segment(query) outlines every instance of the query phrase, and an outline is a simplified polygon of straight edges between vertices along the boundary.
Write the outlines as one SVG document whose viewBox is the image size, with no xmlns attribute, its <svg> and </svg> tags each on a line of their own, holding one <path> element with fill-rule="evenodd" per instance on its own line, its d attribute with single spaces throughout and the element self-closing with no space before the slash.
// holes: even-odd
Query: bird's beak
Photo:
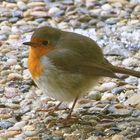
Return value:
<svg viewBox="0 0 140 140">
<path fill-rule="evenodd" d="M 22 44 L 32 46 L 36 46 L 36 43 L 30 42 L 25 42 Z"/>
</svg>

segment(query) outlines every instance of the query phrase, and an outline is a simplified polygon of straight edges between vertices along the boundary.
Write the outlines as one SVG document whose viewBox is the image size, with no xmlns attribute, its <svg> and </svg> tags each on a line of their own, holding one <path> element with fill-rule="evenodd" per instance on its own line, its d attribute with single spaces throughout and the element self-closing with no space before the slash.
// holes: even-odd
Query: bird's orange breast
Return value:
<svg viewBox="0 0 140 140">
<path fill-rule="evenodd" d="M 41 60 L 42 56 L 47 55 L 47 53 L 51 51 L 52 50 L 54 49 L 51 47 L 31 47 L 30 49 L 28 61 L 29 70 L 33 78 L 37 78 L 41 76 L 43 74 L 44 68 L 41 62 Z"/>
</svg>

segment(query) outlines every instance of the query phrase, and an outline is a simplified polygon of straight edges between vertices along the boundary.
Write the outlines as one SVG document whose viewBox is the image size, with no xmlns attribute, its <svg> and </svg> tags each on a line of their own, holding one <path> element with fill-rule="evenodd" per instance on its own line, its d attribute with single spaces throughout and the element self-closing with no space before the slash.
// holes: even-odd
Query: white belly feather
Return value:
<svg viewBox="0 0 140 140">
<path fill-rule="evenodd" d="M 42 89 L 42 90 L 46 95 L 51 97 L 55 99 L 60 101 L 64 101 L 69 102 L 75 99 L 75 98 L 80 96 L 88 92 L 97 82 L 99 78 L 99 77 L 91 77 L 84 76 L 80 74 L 75 74 L 63 72 L 62 70 L 58 70 L 51 62 L 48 57 L 43 57 L 42 60 L 43 65 L 44 63 L 45 73 L 45 74 L 39 78 L 35 79 L 34 79 L 39 88 Z"/>
</svg>

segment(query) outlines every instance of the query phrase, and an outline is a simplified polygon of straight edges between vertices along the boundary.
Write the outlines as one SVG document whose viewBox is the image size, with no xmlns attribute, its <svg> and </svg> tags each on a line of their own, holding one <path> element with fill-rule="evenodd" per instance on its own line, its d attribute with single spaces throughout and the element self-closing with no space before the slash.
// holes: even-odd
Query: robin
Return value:
<svg viewBox="0 0 140 140">
<path fill-rule="evenodd" d="M 31 74 L 33 79 L 37 85 L 46 95 L 61 101 L 69 102 L 74 101 L 71 109 L 69 113 L 68 117 L 70 117 L 73 109 L 78 98 L 92 89 L 101 78 L 104 77 L 119 78 L 114 74 L 117 73 L 126 74 L 134 76 L 140 78 L 140 72 L 138 71 L 130 70 L 125 68 L 114 66 L 110 63 L 107 60 L 104 56 L 100 47 L 96 43 L 95 41 L 85 36 L 76 33 L 64 31 L 50 27 L 47 26 L 36 29 L 31 38 L 31 41 L 23 43 L 23 44 L 31 46 L 30 49 L 28 61 L 29 70 Z"/>
</svg>

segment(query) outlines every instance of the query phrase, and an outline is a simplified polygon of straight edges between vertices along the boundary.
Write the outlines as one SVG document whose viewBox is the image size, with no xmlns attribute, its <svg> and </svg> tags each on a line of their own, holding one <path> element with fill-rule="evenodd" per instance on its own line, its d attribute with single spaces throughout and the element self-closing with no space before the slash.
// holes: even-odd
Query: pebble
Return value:
<svg viewBox="0 0 140 140">
<path fill-rule="evenodd" d="M 5 76 L 9 74 L 11 72 L 8 70 L 5 70 L 1 71 L 0 75 L 1 73 L 1 76 Z"/>
<path fill-rule="evenodd" d="M 125 90 L 126 89 L 122 86 L 118 87 L 117 87 L 113 89 L 112 88 L 112 93 L 115 94 L 119 94 Z"/>
<path fill-rule="evenodd" d="M 12 80 L 22 80 L 22 78 L 23 78 L 21 74 L 15 73 L 11 73 L 8 75 L 8 79 L 9 81 Z"/>
<path fill-rule="evenodd" d="M 33 137 L 28 137 L 24 140 L 40 140 L 40 137 L 35 137 L 37 136 Z"/>
<path fill-rule="evenodd" d="M 6 5 L 6 8 L 13 9 L 17 8 L 17 5 L 14 3 L 6 3 L 5 7 Z"/>
<path fill-rule="evenodd" d="M 125 140 L 125 137 L 123 135 L 119 135 L 117 134 L 113 136 L 111 140 Z"/>
<path fill-rule="evenodd" d="M 27 8 L 26 4 L 22 1 L 17 1 L 17 5 L 20 10 L 26 10 Z"/>
<path fill-rule="evenodd" d="M 6 119 L 11 118 L 11 115 L 7 113 L 7 115 L 5 112 L 4 114 L 0 114 L 0 119 Z"/>
<path fill-rule="evenodd" d="M 9 22 L 14 23 L 15 23 L 20 19 L 17 17 L 11 17 L 13 18 L 9 18 Z"/>
<path fill-rule="evenodd" d="M 53 7 L 49 9 L 48 14 L 48 15 L 53 16 L 55 16 L 59 11 L 60 13 L 60 9 L 56 7 Z"/>
<path fill-rule="evenodd" d="M 6 87 L 8 88 L 5 88 L 5 93 L 4 93 L 7 98 L 13 98 L 19 95 L 19 93 L 18 89 L 10 87 Z"/>
<path fill-rule="evenodd" d="M 90 14 L 93 16 L 97 16 L 100 15 L 101 11 L 101 9 L 99 8 L 94 9 L 90 10 Z"/>
<path fill-rule="evenodd" d="M 134 66 L 134 67 L 137 66 L 138 62 L 138 60 L 130 57 L 130 58 L 125 59 L 122 63 L 122 65 L 129 67 Z"/>
<path fill-rule="evenodd" d="M 119 20 L 118 18 L 109 18 L 104 22 L 110 25 L 116 24 Z"/>
<path fill-rule="evenodd" d="M 30 15 L 38 18 L 43 17 L 47 17 L 47 12 L 43 11 L 32 11 L 30 14 Z"/>
<path fill-rule="evenodd" d="M 89 93 L 88 96 L 90 99 L 95 100 L 96 100 L 96 101 L 101 99 L 101 93 L 99 92 L 93 91 Z"/>
<path fill-rule="evenodd" d="M 13 126 L 14 124 L 14 123 L 9 121 L 1 120 L 0 123 L 0 129 L 8 129 L 8 128 Z"/>
<path fill-rule="evenodd" d="M 34 136 L 39 132 L 37 131 L 36 131 L 34 126 L 30 125 L 27 125 L 23 127 L 23 133 L 27 136 Z"/>
<path fill-rule="evenodd" d="M 139 110 L 135 110 L 134 112 L 133 110 L 132 117 L 136 117 L 140 116 L 140 111 Z"/>
<path fill-rule="evenodd" d="M 107 101 L 115 100 L 117 98 L 113 95 L 115 94 L 109 93 L 104 93 L 102 97 L 101 96 L 101 101 L 104 101 L 109 100 Z"/>
<path fill-rule="evenodd" d="M 113 108 L 109 108 L 109 111 L 114 114 L 111 115 L 115 115 L 119 117 L 119 116 L 121 117 L 125 116 L 123 117 L 128 116 L 130 116 L 132 112 L 132 111 L 128 109 L 122 108 L 117 109 L 112 107 Z"/>
<path fill-rule="evenodd" d="M 9 129 L 11 130 L 20 130 L 25 126 L 27 122 L 26 121 L 23 121 L 15 123 L 15 125 L 14 126 Z"/>
<path fill-rule="evenodd" d="M 103 83 L 100 87 L 100 90 L 103 91 L 111 90 L 112 89 L 116 87 L 118 85 L 114 82 L 110 82 L 106 83 L 107 82 Z"/>
<path fill-rule="evenodd" d="M 109 4 L 110 3 L 118 2 L 122 4 L 127 4 L 129 2 L 126 0 L 122 0 L 124 1 L 118 0 L 108 0 Z"/>
<path fill-rule="evenodd" d="M 22 11 L 16 10 L 17 11 L 13 11 L 12 14 L 13 17 L 20 17 L 18 18 L 22 17 L 23 13 Z"/>
<path fill-rule="evenodd" d="M 45 6 L 47 5 L 43 2 L 31 2 L 26 5 L 30 8 L 32 8 L 38 6 Z"/>
<path fill-rule="evenodd" d="M 125 79 L 125 82 L 129 84 L 133 84 L 137 85 L 138 83 L 138 78 L 136 77 L 129 77 Z"/>
<path fill-rule="evenodd" d="M 105 4 L 101 6 L 102 9 L 106 11 L 110 11 L 112 8 L 113 7 L 109 4 Z"/>
<path fill-rule="evenodd" d="M 23 58 L 21 61 L 24 68 L 27 68 L 28 66 L 28 58 Z"/>
<path fill-rule="evenodd" d="M 15 59 L 11 59 L 13 58 L 9 59 L 8 59 L 6 63 L 7 66 L 11 66 L 17 64 L 17 60 Z"/>
<path fill-rule="evenodd" d="M 125 101 L 124 104 L 127 105 L 135 105 L 140 104 L 140 99 L 139 101 L 140 96 L 139 92 L 138 94 L 135 94 L 128 98 L 129 99 Z"/>
<path fill-rule="evenodd" d="M 79 137 L 73 134 L 64 134 L 64 136 L 65 140 L 79 140 Z"/>
<path fill-rule="evenodd" d="M 3 133 L 1 133 L 1 136 L 8 138 L 12 138 L 13 137 L 20 134 L 21 132 L 22 131 L 17 131 L 9 130 Z"/>
</svg>

